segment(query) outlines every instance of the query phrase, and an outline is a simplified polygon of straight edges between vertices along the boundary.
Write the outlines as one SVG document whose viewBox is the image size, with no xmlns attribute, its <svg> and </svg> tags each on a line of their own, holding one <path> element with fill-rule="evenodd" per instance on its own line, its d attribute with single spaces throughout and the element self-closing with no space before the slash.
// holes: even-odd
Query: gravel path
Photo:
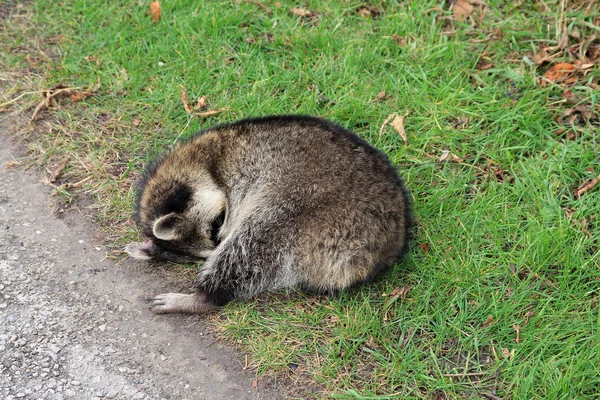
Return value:
<svg viewBox="0 0 600 400">
<path fill-rule="evenodd" d="M 32 176 L 16 168 L 4 168 L 15 153 L 7 136 L 0 135 L 0 399 L 271 399 L 281 397 L 274 393 L 252 387 L 252 376 L 245 374 L 235 356 L 219 346 L 198 320 L 176 316 L 154 316 L 141 299 L 150 295 L 180 288 L 170 288 L 158 272 L 141 263 L 127 262 L 118 265 L 103 259 L 106 251 L 99 240 L 94 240 L 94 227 L 78 220 L 76 214 L 62 221 L 53 216 L 47 189 Z"/>
</svg>

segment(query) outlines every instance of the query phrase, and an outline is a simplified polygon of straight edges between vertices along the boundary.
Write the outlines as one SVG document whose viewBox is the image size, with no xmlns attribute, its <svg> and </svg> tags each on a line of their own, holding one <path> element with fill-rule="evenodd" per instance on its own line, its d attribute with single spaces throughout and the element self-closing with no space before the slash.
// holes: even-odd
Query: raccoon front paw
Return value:
<svg viewBox="0 0 600 400">
<path fill-rule="evenodd" d="M 216 307 L 211 303 L 206 301 L 206 297 L 198 294 L 167 293 L 158 295 L 151 299 L 151 309 L 154 314 L 184 313 L 189 314 L 201 314 L 210 311 Z"/>
</svg>

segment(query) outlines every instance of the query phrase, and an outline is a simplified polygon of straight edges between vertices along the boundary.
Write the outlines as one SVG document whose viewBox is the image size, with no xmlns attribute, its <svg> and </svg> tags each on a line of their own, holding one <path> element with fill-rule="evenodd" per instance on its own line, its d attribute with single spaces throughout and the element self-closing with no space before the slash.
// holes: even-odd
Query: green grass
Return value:
<svg viewBox="0 0 600 400">
<path fill-rule="evenodd" d="M 317 14 L 315 19 L 302 19 L 287 13 L 299 3 L 265 1 L 271 14 L 249 1 L 162 1 L 162 20 L 154 24 L 138 1 L 39 1 L 18 7 L 0 3 L 13 14 L 1 26 L 0 105 L 27 91 L 36 92 L 58 83 L 86 88 L 100 79 L 102 86 L 96 95 L 78 104 L 62 99 L 57 110 L 45 111 L 41 120 L 25 129 L 32 154 L 51 171 L 67 155 L 71 160 L 58 184 L 88 179 L 66 197 L 69 201 L 87 198 L 110 241 L 119 246 L 138 235 L 130 218 L 135 182 L 145 162 L 168 147 L 180 135 L 189 136 L 201 127 L 241 117 L 283 113 L 317 114 L 347 126 L 386 152 L 397 163 L 410 191 L 418 224 L 413 245 L 405 260 L 376 280 L 331 299 L 298 293 L 266 295 L 256 301 L 231 303 L 214 319 L 225 339 L 245 351 L 258 374 L 297 382 L 299 397 L 382 398 L 478 398 L 490 394 L 506 399 L 593 399 L 600 394 L 600 251 L 600 198 L 598 186 L 577 198 L 572 193 L 581 183 L 600 174 L 599 118 L 562 127 L 574 131 L 574 138 L 561 137 L 555 117 L 578 104 L 599 115 L 599 68 L 597 64 L 569 88 L 578 100 L 568 104 L 561 84 L 539 85 L 546 66 L 536 66 L 534 56 L 540 43 L 556 46 L 558 27 L 567 25 L 572 45 L 591 37 L 600 18 L 600 7 L 591 1 L 506 2 L 489 0 L 485 15 L 476 10 L 473 19 L 457 23 L 444 1 L 371 2 L 382 14 L 373 19 L 357 15 L 361 1 L 309 1 L 301 4 Z M 190 118 L 180 103 L 181 84 L 192 101 L 204 95 L 213 107 L 229 110 L 208 119 Z M 380 125 L 393 112 L 406 116 L 407 144 L 388 126 L 380 138 Z M 1 108 L 6 114 L 37 105 L 40 96 L 31 93 Z M 403 298 L 381 296 L 406 285 L 411 291 Z M 444 149 L 463 160 L 458 162 L 438 162 Z M 476 69 L 480 59 L 494 64 L 489 70 Z M 574 62 L 565 50 L 555 60 Z M 404 47 L 397 44 L 392 35 L 406 38 Z M 383 89 L 389 97 L 374 101 Z"/>
</svg>

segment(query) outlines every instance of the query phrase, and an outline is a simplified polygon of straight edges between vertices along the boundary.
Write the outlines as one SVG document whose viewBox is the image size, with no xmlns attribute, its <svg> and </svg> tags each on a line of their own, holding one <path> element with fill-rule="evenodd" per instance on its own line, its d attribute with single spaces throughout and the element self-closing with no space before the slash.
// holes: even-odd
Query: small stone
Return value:
<svg viewBox="0 0 600 400">
<path fill-rule="evenodd" d="M 80 386 L 81 384 L 82 383 L 76 380 L 72 380 L 74 381 L 71 381 L 71 385 L 76 386 Z"/>
<path fill-rule="evenodd" d="M 143 392 L 139 392 L 135 394 L 132 398 L 134 400 L 140 400 L 145 398 L 146 396 Z"/>
</svg>

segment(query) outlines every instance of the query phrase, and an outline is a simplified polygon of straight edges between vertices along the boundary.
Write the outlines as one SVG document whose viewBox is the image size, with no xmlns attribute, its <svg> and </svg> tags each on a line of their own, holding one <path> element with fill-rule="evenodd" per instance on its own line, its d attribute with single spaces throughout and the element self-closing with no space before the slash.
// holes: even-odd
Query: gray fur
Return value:
<svg viewBox="0 0 600 400">
<path fill-rule="evenodd" d="M 195 282 L 196 294 L 192 296 L 169 294 L 156 296 L 154 313 L 180 312 L 203 313 L 234 298 L 249 298 L 265 291 L 297 286 L 320 292 L 338 291 L 365 280 L 397 261 L 406 248 L 410 221 L 409 202 L 401 181 L 386 156 L 349 131 L 322 119 L 300 116 L 281 116 L 243 120 L 204 131 L 172 150 L 148 169 L 140 188 L 135 216 L 147 242 L 129 244 L 126 249 L 135 258 L 180 261 L 207 259 Z"/>
</svg>

